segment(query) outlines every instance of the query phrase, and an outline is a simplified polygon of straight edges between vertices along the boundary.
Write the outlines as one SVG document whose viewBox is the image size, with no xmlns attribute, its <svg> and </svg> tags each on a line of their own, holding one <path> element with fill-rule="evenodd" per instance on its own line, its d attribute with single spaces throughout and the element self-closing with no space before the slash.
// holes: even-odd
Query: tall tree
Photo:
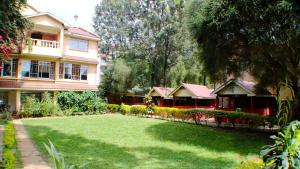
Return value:
<svg viewBox="0 0 300 169">
<path fill-rule="evenodd" d="M 102 44 L 105 48 L 104 53 L 112 55 L 112 58 L 118 57 L 124 59 L 131 68 L 135 76 L 133 76 L 133 83 L 143 88 L 154 86 L 170 86 L 172 80 L 169 72 L 180 60 L 185 62 L 194 49 L 190 48 L 193 46 L 189 39 L 189 34 L 185 25 L 184 6 L 185 0 L 133 0 L 127 1 L 123 0 L 119 1 L 113 0 L 103 0 L 100 4 L 96 6 L 96 13 L 94 19 L 94 27 L 102 39 Z M 194 70 L 199 72 L 202 70 Z M 179 70 L 178 74 L 182 73 Z"/>
<path fill-rule="evenodd" d="M 188 11 L 188 21 L 189 29 L 194 38 L 202 49 L 201 59 L 205 70 L 214 81 L 222 80 L 226 77 L 233 75 L 239 77 L 243 71 L 250 71 L 258 81 L 260 86 L 264 87 L 271 86 L 276 86 L 279 88 L 282 83 L 284 83 L 291 87 L 295 96 L 299 96 L 300 78 L 300 32 L 299 28 L 300 20 L 299 2 L 295 0 L 241 0 L 237 1 L 229 0 L 193 0 L 189 6 Z M 294 105 L 294 113 L 300 109 Z M 295 99 L 299 101 L 299 97 L 295 97 Z"/>
<path fill-rule="evenodd" d="M 0 37 L 1 35 L 0 41 L 1 39 L 0 46 L 0 60 L 4 59 L 2 58 L 8 56 L 14 46 L 14 45 L 18 45 L 19 40 L 23 37 L 24 37 L 24 33 L 25 29 L 29 26 L 29 24 L 25 18 L 23 17 L 21 13 L 20 13 L 22 8 L 26 6 L 26 0 L 1 0 L 0 5 Z"/>
</svg>

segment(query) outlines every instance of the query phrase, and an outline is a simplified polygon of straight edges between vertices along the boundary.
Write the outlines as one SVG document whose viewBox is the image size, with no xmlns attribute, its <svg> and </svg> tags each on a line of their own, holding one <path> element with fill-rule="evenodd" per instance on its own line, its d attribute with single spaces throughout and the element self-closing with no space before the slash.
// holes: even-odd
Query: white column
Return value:
<svg viewBox="0 0 300 169">
<path fill-rule="evenodd" d="M 63 27 L 60 31 L 60 48 L 61 54 L 63 57 L 64 50 L 63 52 L 64 48 L 63 49 L 64 45 L 64 29 Z"/>
</svg>

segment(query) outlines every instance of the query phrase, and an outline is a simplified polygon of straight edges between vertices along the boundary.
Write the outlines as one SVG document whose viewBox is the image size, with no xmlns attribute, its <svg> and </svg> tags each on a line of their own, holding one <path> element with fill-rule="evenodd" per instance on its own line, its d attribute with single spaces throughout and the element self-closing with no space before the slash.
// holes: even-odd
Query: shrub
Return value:
<svg viewBox="0 0 300 169">
<path fill-rule="evenodd" d="M 105 113 L 105 112 L 107 109 L 107 104 L 106 103 L 98 102 L 98 100 L 95 104 L 95 111 L 98 113 Z"/>
<path fill-rule="evenodd" d="M 120 106 L 116 104 L 107 104 L 106 108 L 107 106 L 107 111 L 111 113 L 114 113 L 119 112 L 120 108 Z"/>
<path fill-rule="evenodd" d="M 297 139 L 297 133 L 300 128 L 300 122 L 298 121 L 292 121 L 288 126 L 283 129 L 283 131 L 278 133 L 278 137 L 274 135 L 270 138 L 274 140 L 274 144 L 264 146 L 260 153 L 262 157 L 264 162 L 268 168 L 272 168 L 293 169 L 300 168 L 300 143 Z"/>
<path fill-rule="evenodd" d="M 15 167 L 15 156 L 13 150 L 9 149 L 11 150 L 4 150 L 3 153 L 3 158 L 2 167 L 6 169 L 14 169 Z"/>
<path fill-rule="evenodd" d="M 78 105 L 80 100 L 81 99 L 79 94 L 78 94 L 73 91 L 69 91 L 67 92 L 59 92 L 57 96 L 57 101 L 60 106 L 62 109 L 63 110 L 72 108 L 76 106 L 80 106 Z"/>
<path fill-rule="evenodd" d="M 131 108 L 130 106 L 123 104 L 121 104 L 120 108 L 120 112 L 123 114 L 130 114 Z"/>
<path fill-rule="evenodd" d="M 241 120 L 245 120 L 250 124 L 258 124 L 262 123 L 269 122 L 273 119 L 269 117 L 267 117 L 261 116 L 257 114 L 252 114 L 248 113 L 231 111 L 215 110 L 195 109 L 191 109 L 181 112 L 184 114 L 193 116 L 196 123 L 200 122 L 198 121 L 200 120 L 196 117 L 199 115 L 200 116 L 205 116 L 214 117 L 216 122 L 219 127 L 223 119 L 227 119 L 228 120 L 234 125 L 238 119 Z"/>
<path fill-rule="evenodd" d="M 2 162 L 3 168 L 14 169 L 15 167 L 15 155 L 13 150 L 15 146 L 15 130 L 13 124 L 10 122 L 5 125 L 4 135 L 3 150 L 3 164 Z"/>
<path fill-rule="evenodd" d="M 130 107 L 130 111 L 132 114 L 139 115 L 146 115 L 147 113 L 147 107 L 144 105 L 135 105 Z"/>
<path fill-rule="evenodd" d="M 52 99 L 51 98 L 49 93 L 48 92 L 44 92 L 46 93 L 43 93 L 41 102 L 40 103 L 40 108 L 39 110 L 41 115 L 44 116 L 48 116 L 52 114 L 52 109 L 54 104 Z"/>
<path fill-rule="evenodd" d="M 27 96 L 25 99 L 23 106 L 23 112 L 22 110 L 19 114 L 19 116 L 23 117 L 27 117 L 36 116 L 40 114 L 40 105 L 37 99 L 33 96 Z"/>
<path fill-rule="evenodd" d="M 8 111 L 3 111 L 2 114 L 3 116 L 1 117 L 5 120 L 11 120 L 12 118 L 12 114 Z"/>
</svg>

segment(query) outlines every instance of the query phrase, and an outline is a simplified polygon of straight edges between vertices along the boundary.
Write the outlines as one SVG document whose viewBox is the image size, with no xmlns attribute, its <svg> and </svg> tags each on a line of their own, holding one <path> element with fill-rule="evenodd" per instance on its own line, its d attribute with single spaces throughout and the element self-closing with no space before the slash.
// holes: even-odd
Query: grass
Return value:
<svg viewBox="0 0 300 169">
<path fill-rule="evenodd" d="M 193 125 L 181 123 L 119 115 L 101 115 L 99 116 L 85 116 L 54 118 L 30 119 L 24 119 L 23 122 L 29 135 L 43 154 L 47 154 L 43 144 L 48 142 L 47 139 L 51 140 L 59 151 L 63 154 L 69 164 L 72 163 L 80 164 L 87 163 L 87 168 L 178 168 L 233 168 L 242 161 L 251 158 L 256 158 L 262 145 L 266 144 L 269 136 L 261 134 L 213 128 Z"/>
</svg>

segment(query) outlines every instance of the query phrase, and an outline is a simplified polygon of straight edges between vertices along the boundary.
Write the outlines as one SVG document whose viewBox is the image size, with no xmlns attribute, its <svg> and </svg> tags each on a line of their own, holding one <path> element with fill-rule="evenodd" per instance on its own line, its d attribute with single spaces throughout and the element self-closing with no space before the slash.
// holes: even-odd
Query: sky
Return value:
<svg viewBox="0 0 300 169">
<path fill-rule="evenodd" d="M 71 25 L 73 25 L 81 27 L 90 31 L 94 31 L 92 26 L 93 22 L 93 17 L 95 10 L 95 6 L 101 2 L 101 0 L 27 0 L 27 2 L 38 10 L 42 12 L 49 12 L 53 14 L 59 18 L 65 21 Z M 75 23 L 74 15 L 78 15 L 78 19 Z"/>
</svg>

